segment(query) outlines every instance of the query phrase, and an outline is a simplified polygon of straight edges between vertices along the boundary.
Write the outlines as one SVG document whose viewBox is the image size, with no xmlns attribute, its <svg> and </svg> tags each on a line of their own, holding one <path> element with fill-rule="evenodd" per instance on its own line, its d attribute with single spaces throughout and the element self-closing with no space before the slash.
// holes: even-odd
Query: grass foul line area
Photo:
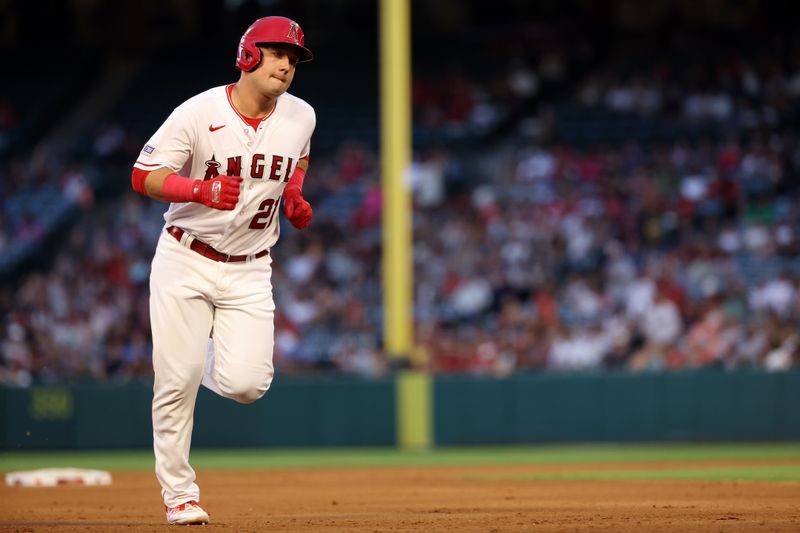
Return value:
<svg viewBox="0 0 800 533">
<path fill-rule="evenodd" d="M 686 461 L 719 461 L 756 460 L 761 461 L 800 460 L 800 443 L 756 444 L 742 444 L 567 445 L 439 448 L 428 451 L 402 451 L 391 448 L 369 449 L 337 448 L 315 449 L 201 449 L 193 451 L 191 459 L 194 467 L 230 469 L 268 469 L 326 467 L 458 466 L 503 465 L 574 465 L 584 463 L 628 463 Z M 0 471 L 6 471 L 52 467 L 98 468 L 112 470 L 152 470 L 154 462 L 151 450 L 129 450 L 109 451 L 82 450 L 57 452 L 37 451 L 0 451 Z M 783 468 L 790 472 L 797 467 L 776 467 L 775 476 L 783 475 L 778 468 Z"/>
</svg>

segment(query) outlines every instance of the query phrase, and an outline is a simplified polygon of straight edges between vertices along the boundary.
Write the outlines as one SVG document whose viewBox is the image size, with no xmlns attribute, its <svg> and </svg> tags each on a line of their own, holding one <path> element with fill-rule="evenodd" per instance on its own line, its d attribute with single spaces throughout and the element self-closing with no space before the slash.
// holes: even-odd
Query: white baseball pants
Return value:
<svg viewBox="0 0 800 533">
<path fill-rule="evenodd" d="M 195 402 L 200 383 L 219 394 L 242 403 L 251 403 L 265 394 L 273 378 L 274 313 L 275 307 L 272 295 L 270 254 L 249 262 L 223 263 L 211 260 L 182 245 L 163 230 L 153 259 L 150 280 L 150 310 L 153 341 L 154 391 L 152 409 L 155 467 L 165 505 L 172 507 L 188 501 L 201 499 L 189 459 Z M 209 337 L 213 327 L 213 351 L 207 361 Z"/>
</svg>

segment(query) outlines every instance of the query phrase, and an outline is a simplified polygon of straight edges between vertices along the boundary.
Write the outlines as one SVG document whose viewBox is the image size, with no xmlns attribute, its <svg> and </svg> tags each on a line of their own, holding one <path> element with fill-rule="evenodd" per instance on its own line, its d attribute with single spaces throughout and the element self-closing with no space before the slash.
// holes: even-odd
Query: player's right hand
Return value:
<svg viewBox="0 0 800 533">
<path fill-rule="evenodd" d="M 243 179 L 239 176 L 233 176 L 221 175 L 216 178 L 209 180 L 195 183 L 192 194 L 193 196 L 193 201 L 200 203 L 212 208 L 223 210 L 233 210 L 238 202 L 240 191 L 240 186 Z"/>
</svg>

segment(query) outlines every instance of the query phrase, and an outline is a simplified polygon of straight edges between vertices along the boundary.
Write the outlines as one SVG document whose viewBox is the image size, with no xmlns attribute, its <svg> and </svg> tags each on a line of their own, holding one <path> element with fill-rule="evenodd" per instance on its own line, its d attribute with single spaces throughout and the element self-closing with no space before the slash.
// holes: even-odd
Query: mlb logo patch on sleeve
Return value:
<svg viewBox="0 0 800 533">
<path fill-rule="evenodd" d="M 144 152 L 142 153 L 150 154 L 154 151 L 154 147 L 150 145 L 145 145 L 145 146 L 142 151 Z"/>
</svg>

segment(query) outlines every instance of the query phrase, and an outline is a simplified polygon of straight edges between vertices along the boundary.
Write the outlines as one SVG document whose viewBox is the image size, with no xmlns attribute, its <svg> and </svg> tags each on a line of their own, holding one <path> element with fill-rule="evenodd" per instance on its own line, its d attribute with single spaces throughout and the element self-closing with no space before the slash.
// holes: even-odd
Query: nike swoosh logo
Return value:
<svg viewBox="0 0 800 533">
<path fill-rule="evenodd" d="M 209 131 L 212 132 L 213 132 L 225 127 L 224 123 L 223 125 L 215 127 L 212 125 L 209 126 Z"/>
</svg>

